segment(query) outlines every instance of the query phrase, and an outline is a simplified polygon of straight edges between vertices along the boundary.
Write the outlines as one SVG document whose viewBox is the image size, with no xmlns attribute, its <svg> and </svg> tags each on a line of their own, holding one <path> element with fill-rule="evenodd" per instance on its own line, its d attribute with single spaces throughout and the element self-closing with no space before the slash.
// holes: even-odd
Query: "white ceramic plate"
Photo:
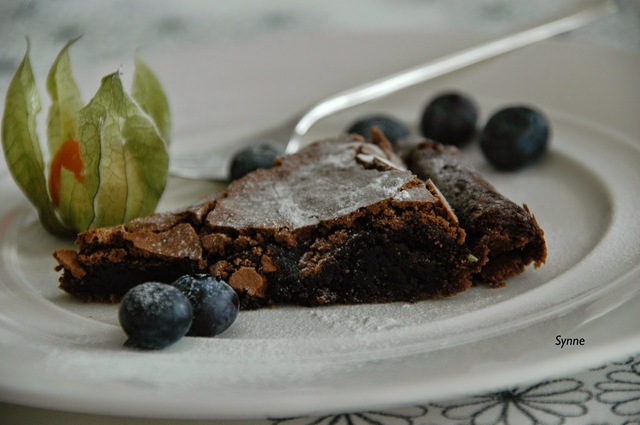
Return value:
<svg viewBox="0 0 640 425">
<path fill-rule="evenodd" d="M 282 308 L 242 313 L 232 329 L 216 339 L 187 338 L 160 352 L 138 352 L 121 347 L 125 338 L 117 323 L 117 306 L 80 303 L 58 290 L 52 250 L 71 244 L 45 234 L 3 166 L 0 182 L 3 199 L 0 209 L 0 400 L 24 404 L 89 413 L 157 417 L 224 418 L 258 418 L 389 407 L 450 397 L 538 379 L 640 351 L 640 333 L 636 311 L 624 304 L 640 287 L 640 238 L 638 213 L 640 209 L 640 125 L 636 116 L 640 100 L 639 57 L 619 52 L 548 42 L 489 62 L 321 122 L 309 137 L 327 137 L 341 132 L 358 115 L 371 110 L 391 112 L 413 125 L 428 98 L 444 88 L 458 88 L 476 96 L 485 118 L 499 107 L 517 103 L 534 104 L 546 112 L 554 129 L 551 152 L 541 163 L 517 173 L 502 174 L 491 171 L 476 148 L 466 149 L 470 159 L 501 191 L 519 203 L 527 203 L 546 232 L 549 254 L 548 264 L 512 279 L 505 289 L 474 288 L 454 298 L 416 303 L 318 308 Z M 227 141 L 285 119 L 324 95 L 472 43 L 461 39 L 429 45 L 430 34 L 375 34 L 271 40 L 243 45 L 221 46 L 149 55 L 148 60 L 162 78 L 171 97 L 175 118 L 174 150 L 176 154 L 212 149 L 220 153 L 234 148 Z M 208 183 L 172 180 L 160 208 L 169 209 L 188 203 L 218 187 Z M 556 336 L 586 339 L 583 346 L 559 349 Z M 102 71 L 98 65 L 91 76 L 81 71 L 81 81 L 94 81 Z"/>
</svg>

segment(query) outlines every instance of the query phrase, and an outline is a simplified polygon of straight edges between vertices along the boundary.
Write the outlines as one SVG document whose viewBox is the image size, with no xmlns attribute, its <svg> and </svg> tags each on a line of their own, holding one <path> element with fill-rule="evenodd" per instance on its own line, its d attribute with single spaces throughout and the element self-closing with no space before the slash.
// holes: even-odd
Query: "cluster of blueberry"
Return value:
<svg viewBox="0 0 640 425">
<path fill-rule="evenodd" d="M 496 169 L 506 171 L 519 169 L 533 162 L 542 156 L 547 150 L 550 133 L 549 122 L 542 112 L 532 107 L 519 105 L 506 107 L 494 113 L 487 121 L 480 133 L 480 146 L 485 157 Z M 477 104 L 469 95 L 453 91 L 449 91 L 436 96 L 428 102 L 421 116 L 420 129 L 422 136 L 440 143 L 462 147 L 468 144 L 477 134 L 479 111 Z M 376 127 L 383 132 L 392 145 L 409 136 L 410 132 L 407 126 L 399 120 L 388 115 L 372 115 L 358 120 L 349 127 L 347 131 L 369 137 L 371 128 Z"/>
<path fill-rule="evenodd" d="M 498 111 L 489 118 L 480 133 L 480 146 L 486 158 L 496 169 L 506 171 L 519 169 L 535 161 L 547 151 L 550 134 L 550 128 L 548 120 L 542 112 L 535 108 L 527 106 L 509 106 Z M 422 136 L 441 143 L 461 147 L 466 145 L 477 135 L 479 111 L 477 104 L 469 95 L 454 91 L 449 91 L 438 95 L 428 102 L 421 116 L 420 129 Z M 233 157 L 230 172 L 230 180 L 235 180 L 258 168 L 270 168 L 275 158 L 284 153 L 281 147 L 267 142 L 250 146 L 240 151 Z M 347 133 L 359 134 L 366 138 L 371 137 L 371 128 L 376 127 L 385 134 L 386 138 L 394 145 L 410 136 L 410 131 L 407 125 L 395 117 L 385 114 L 374 114 L 360 118 L 347 128 Z"/>
<path fill-rule="evenodd" d="M 239 310 L 239 300 L 237 294 L 226 282 L 206 274 L 185 275 L 171 284 L 149 282 L 136 286 L 127 292 L 123 298 L 119 310 L 119 321 L 128 338 L 125 345 L 145 349 L 162 349 L 174 343 L 186 335 L 204 337 L 212 337 L 220 334 L 230 327 L 237 317 Z"/>
</svg>

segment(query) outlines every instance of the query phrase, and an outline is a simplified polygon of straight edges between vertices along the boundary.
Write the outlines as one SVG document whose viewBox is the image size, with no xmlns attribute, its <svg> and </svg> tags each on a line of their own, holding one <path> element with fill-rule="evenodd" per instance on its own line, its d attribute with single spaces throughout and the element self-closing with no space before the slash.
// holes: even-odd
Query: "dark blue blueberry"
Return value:
<svg viewBox="0 0 640 425">
<path fill-rule="evenodd" d="M 392 145 L 396 146 L 400 140 L 409 136 L 410 132 L 407 126 L 398 119 L 389 115 L 378 114 L 362 117 L 350 125 L 347 130 L 347 133 L 352 134 L 357 134 L 367 139 L 371 139 L 371 131 L 374 127 L 381 131 Z"/>
<path fill-rule="evenodd" d="M 276 158 L 284 154 L 284 150 L 280 147 L 269 143 L 261 143 L 248 146 L 239 151 L 233 156 L 230 168 L 230 180 L 235 180 L 240 178 L 252 171 L 259 169 L 264 169 L 271 168 Z"/>
<path fill-rule="evenodd" d="M 455 92 L 448 92 L 439 95 L 432 99 L 427 105 L 421 117 L 420 128 L 422 135 L 427 138 L 443 144 L 447 144 L 461 147 L 467 144 L 475 136 L 478 117 L 478 109 L 475 103 L 469 96 Z"/>
<path fill-rule="evenodd" d="M 186 295 L 194 309 L 194 319 L 188 335 L 195 336 L 213 337 L 222 333 L 235 321 L 239 310 L 239 299 L 235 291 L 225 282 L 210 275 L 205 274 L 185 275 L 172 284 Z"/>
<path fill-rule="evenodd" d="M 506 107 L 494 114 L 487 122 L 481 134 L 480 145 L 485 156 L 496 169 L 506 171 L 519 169 L 533 162 L 539 158 L 547 151 L 550 134 L 550 128 L 547 118 L 539 111 L 533 108 L 522 106 Z"/>
<path fill-rule="evenodd" d="M 128 291 L 123 298 L 119 310 L 119 320 L 122 327 L 129 338 L 126 345 L 150 349 L 160 349 L 168 346 L 179 340 L 189 331 L 193 318 L 193 309 L 187 297 L 173 286 L 156 282 L 148 282 L 136 286 Z"/>
</svg>

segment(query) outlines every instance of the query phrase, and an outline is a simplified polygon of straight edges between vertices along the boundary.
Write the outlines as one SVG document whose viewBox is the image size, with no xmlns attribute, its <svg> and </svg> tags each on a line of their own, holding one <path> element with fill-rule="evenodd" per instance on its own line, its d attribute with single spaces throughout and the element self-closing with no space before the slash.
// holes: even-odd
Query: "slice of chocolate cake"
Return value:
<svg viewBox="0 0 640 425">
<path fill-rule="evenodd" d="M 443 193 L 467 233 L 467 244 L 483 266 L 476 278 L 492 286 L 503 286 L 505 279 L 524 271 L 525 267 L 532 263 L 537 267 L 545 262 L 547 252 L 543 232 L 526 205 L 519 206 L 502 195 L 467 162 L 457 148 L 429 141 L 423 141 L 406 158 L 409 169 L 423 180 L 432 180 Z"/>
<path fill-rule="evenodd" d="M 54 253 L 63 272 L 59 283 L 62 289 L 83 299 L 115 302 L 131 287 L 147 280 L 169 282 L 186 273 L 207 272 L 225 279 L 239 293 L 244 309 L 281 304 L 308 305 L 409 301 L 456 294 L 471 286 L 471 275 L 479 270 L 479 264 L 464 243 L 466 234 L 432 182 L 424 183 L 402 167 L 385 144 L 368 143 L 358 137 L 345 136 L 339 139 L 316 142 L 298 153 L 280 158 L 272 169 L 256 171 L 236 181 L 221 195 L 176 213 L 161 213 L 120 226 L 87 231 L 76 238 L 79 251 L 61 250 Z"/>
</svg>

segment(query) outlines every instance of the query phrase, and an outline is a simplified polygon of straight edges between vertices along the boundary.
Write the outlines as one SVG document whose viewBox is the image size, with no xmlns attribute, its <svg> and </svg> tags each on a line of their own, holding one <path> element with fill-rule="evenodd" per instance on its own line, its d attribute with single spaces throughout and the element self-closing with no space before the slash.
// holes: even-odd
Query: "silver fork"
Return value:
<svg viewBox="0 0 640 425">
<path fill-rule="evenodd" d="M 578 28 L 600 17 L 618 11 L 613 0 L 588 0 L 580 3 L 573 8 L 536 25 L 454 53 L 344 91 L 326 98 L 284 124 L 253 135 L 234 144 L 239 148 L 260 140 L 282 141 L 287 154 L 295 152 L 303 146 L 303 138 L 314 124 L 326 117 L 358 105 L 375 100 L 396 92 L 503 54 Z M 227 181 L 230 157 L 212 151 L 198 153 L 191 156 L 175 157 L 171 159 L 170 174 L 178 177 L 218 181 Z"/>
</svg>

